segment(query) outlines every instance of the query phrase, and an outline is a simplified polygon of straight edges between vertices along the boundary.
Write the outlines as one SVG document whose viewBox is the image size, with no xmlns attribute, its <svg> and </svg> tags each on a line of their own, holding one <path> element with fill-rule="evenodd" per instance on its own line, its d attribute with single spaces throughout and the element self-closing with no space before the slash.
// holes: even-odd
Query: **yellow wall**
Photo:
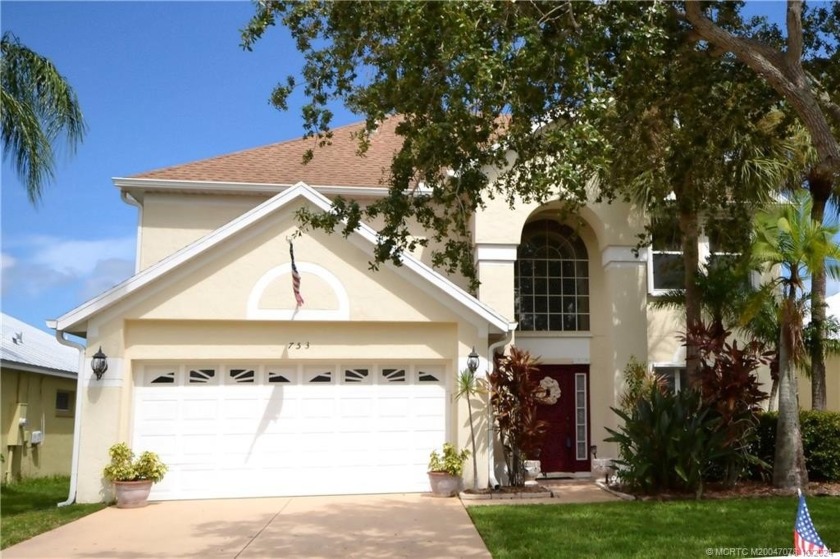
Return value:
<svg viewBox="0 0 840 559">
<path fill-rule="evenodd" d="M 840 412 L 840 356 L 833 356 L 826 360 L 826 409 L 832 411 L 836 411 Z M 801 372 L 797 372 L 798 378 L 799 401 L 801 409 L 811 409 L 812 400 L 811 395 L 811 384 L 809 379 L 804 376 Z"/>
<path fill-rule="evenodd" d="M 25 478 L 70 474 L 71 464 L 76 385 L 76 379 L 63 378 L 30 372 L 4 368 L 2 372 L 2 431 L 0 435 L 3 455 L 6 461 L 2 463 L 3 472 L 2 477 L 3 481 Z M 59 389 L 71 393 L 71 412 L 56 411 L 56 393 Z M 27 404 L 26 418 L 28 423 L 24 429 L 17 429 L 13 422 L 18 402 Z M 25 441 L 29 439 L 32 431 L 42 431 L 44 435 L 43 443 L 34 445 Z M 20 445 L 11 445 L 10 433 L 19 438 Z"/>
<path fill-rule="evenodd" d="M 143 199 L 143 206 L 141 226 L 142 230 L 139 252 L 140 270 L 144 269 L 207 234 L 265 201 L 266 197 L 255 196 L 191 195 L 155 194 L 146 193 Z"/>
<path fill-rule="evenodd" d="M 386 265 L 376 272 L 369 270 L 369 256 L 355 244 L 366 241 L 310 231 L 295 240 L 296 263 L 301 270 L 301 290 L 306 302 L 301 311 L 323 310 L 336 313 L 321 320 L 259 319 L 249 315 L 249 301 L 261 277 L 290 261 L 287 239 L 296 229 L 293 213 L 297 208 L 289 206 L 189 262 L 95 316 L 88 323 L 88 356 L 101 345 L 109 360 L 109 369 L 101 381 L 84 378 L 82 398 L 83 428 L 81 434 L 77 499 L 81 502 L 94 502 L 109 498 L 109 488 L 100 475 L 110 446 L 118 441 L 131 441 L 134 364 L 161 361 L 230 360 L 234 361 L 335 362 L 351 358 L 358 360 L 432 361 L 446 363 L 449 395 L 454 394 L 456 374 L 472 347 L 485 348 L 489 327 L 458 303 L 406 268 L 393 269 Z M 272 310 L 291 310 L 294 306 L 289 274 L 270 282 L 259 303 Z M 450 407 L 448 436 L 461 447 L 469 445 L 469 424 L 464 401 Z M 336 312 L 336 291 L 319 275 L 305 271 L 308 265 L 320 267 L 337 280 L 348 301 L 346 316 Z M 289 349 L 288 342 L 309 341 L 309 349 Z M 487 465 L 479 468 L 479 484 L 487 484 Z M 479 450 L 479 460 L 486 464 L 486 441 Z M 472 471 L 465 475 L 471 484 Z"/>
</svg>

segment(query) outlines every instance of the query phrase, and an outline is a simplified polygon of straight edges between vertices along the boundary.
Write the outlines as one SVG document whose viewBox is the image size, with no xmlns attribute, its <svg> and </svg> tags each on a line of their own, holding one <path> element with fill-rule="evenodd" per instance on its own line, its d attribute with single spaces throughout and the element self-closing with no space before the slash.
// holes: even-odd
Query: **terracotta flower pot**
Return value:
<svg viewBox="0 0 840 559">
<path fill-rule="evenodd" d="M 454 476 L 444 472 L 428 472 L 432 494 L 434 497 L 451 497 L 455 495 L 460 491 L 462 478 L 459 476 Z"/>
<path fill-rule="evenodd" d="M 153 482 L 150 480 L 143 480 L 139 481 L 114 481 L 117 504 L 117 508 L 137 508 L 146 506 L 148 503 L 148 498 Z"/>
</svg>

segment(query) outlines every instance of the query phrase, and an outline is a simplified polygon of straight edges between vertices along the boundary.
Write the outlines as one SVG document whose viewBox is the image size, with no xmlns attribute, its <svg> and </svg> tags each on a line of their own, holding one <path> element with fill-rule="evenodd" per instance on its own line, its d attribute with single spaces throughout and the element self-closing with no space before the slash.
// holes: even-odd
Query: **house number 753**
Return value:
<svg viewBox="0 0 840 559">
<path fill-rule="evenodd" d="M 310 344 L 309 340 L 304 342 L 289 342 L 288 345 L 288 349 L 308 349 L 310 348 Z"/>
</svg>

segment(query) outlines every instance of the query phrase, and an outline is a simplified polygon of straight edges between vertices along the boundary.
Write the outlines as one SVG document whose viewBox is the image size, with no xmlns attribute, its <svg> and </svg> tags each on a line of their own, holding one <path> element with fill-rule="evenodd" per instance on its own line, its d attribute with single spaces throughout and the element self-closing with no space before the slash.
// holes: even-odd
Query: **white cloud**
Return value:
<svg viewBox="0 0 840 559">
<path fill-rule="evenodd" d="M 129 261 L 124 259 L 112 258 L 113 259 L 102 260 L 98 262 L 91 275 L 85 280 L 81 295 L 83 300 L 88 300 L 99 295 L 132 275 L 134 271 L 134 261 Z"/>
<path fill-rule="evenodd" d="M 5 253 L 0 253 L 0 269 L 4 270 L 13 267 L 16 263 L 16 259 L 10 255 Z"/>
<path fill-rule="evenodd" d="M 4 250 L 2 254 L 2 268 L 3 272 L 2 293 L 4 298 L 35 298 L 54 290 L 63 290 L 73 293 L 72 298 L 80 303 L 96 295 L 130 276 L 134 270 L 135 241 L 133 237 L 122 237 L 91 240 L 68 239 L 50 236 L 35 236 L 15 239 L 4 239 Z"/>
<path fill-rule="evenodd" d="M 81 240 L 63 239 L 45 236 L 32 238 L 32 247 L 34 251 L 30 259 L 32 263 L 46 266 L 54 270 L 76 276 L 85 276 L 94 272 L 100 262 L 113 259 L 132 260 L 135 250 L 135 241 L 133 237 L 91 240 Z"/>
</svg>

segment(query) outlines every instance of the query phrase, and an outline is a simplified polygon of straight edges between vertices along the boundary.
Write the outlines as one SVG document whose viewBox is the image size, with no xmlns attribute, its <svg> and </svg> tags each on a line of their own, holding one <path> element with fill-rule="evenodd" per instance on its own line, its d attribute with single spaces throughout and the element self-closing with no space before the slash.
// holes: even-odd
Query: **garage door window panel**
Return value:
<svg viewBox="0 0 840 559">
<path fill-rule="evenodd" d="M 218 384 L 218 378 L 215 369 L 209 368 L 190 368 L 188 376 L 188 384 L 204 384 L 213 385 Z"/>
</svg>

